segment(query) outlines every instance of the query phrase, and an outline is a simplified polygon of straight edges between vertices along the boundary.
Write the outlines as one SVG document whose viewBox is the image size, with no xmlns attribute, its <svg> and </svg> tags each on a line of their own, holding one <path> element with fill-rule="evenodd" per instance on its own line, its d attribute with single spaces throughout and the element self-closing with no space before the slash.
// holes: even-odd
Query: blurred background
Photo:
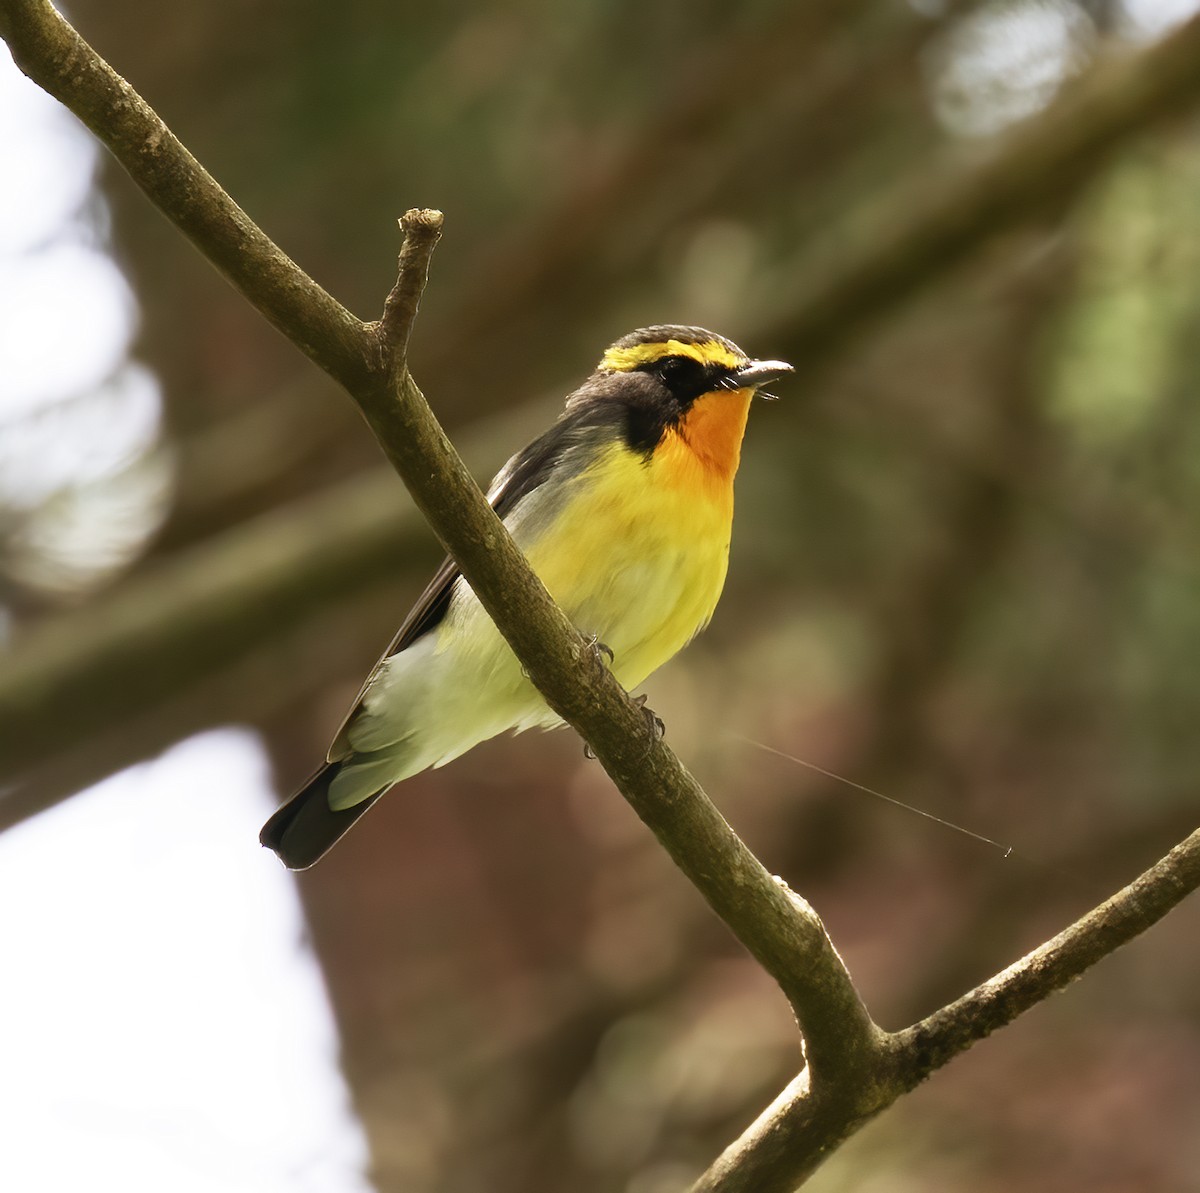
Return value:
<svg viewBox="0 0 1200 1193">
<path fill-rule="evenodd" d="M 799 1068 L 787 1004 L 668 861 L 570 731 L 497 741 L 404 786 L 314 871 L 295 880 L 256 845 L 259 822 L 316 765 L 360 682 L 441 556 L 350 403 L 222 281 L 59 106 L 22 78 L 3 54 L 0 72 L 0 685 L 9 708 L 39 711 L 0 730 L 0 946 L 5 964 L 0 1020 L 7 1187 L 428 1193 L 664 1193 L 685 1188 Z M 672 743 L 755 852 L 820 911 L 878 1021 L 900 1028 L 1000 969 L 1135 875 L 1195 825 L 1200 754 L 1200 403 L 1200 118 L 1184 109 L 1151 130 L 1134 129 L 1081 186 L 923 291 L 751 412 L 727 593 L 709 632 L 645 687 Z M 426 204 L 448 214 L 413 348 L 414 374 L 482 479 L 545 423 L 614 337 L 658 320 L 709 325 L 757 355 L 805 361 L 793 317 L 810 262 L 848 259 L 1103 59 L 1138 52 L 1192 13 L 1190 0 L 850 0 L 480 5 L 74 0 L 70 17 L 277 242 L 361 318 L 375 317 L 394 275 L 399 213 Z M 1177 1190 L 1200 1187 L 1200 907 L 1194 901 L 1069 990 L 956 1062 L 838 1151 L 808 1187 L 818 1190 Z M 822 776 L 816 764 L 994 840 L 992 846 Z"/>
</svg>

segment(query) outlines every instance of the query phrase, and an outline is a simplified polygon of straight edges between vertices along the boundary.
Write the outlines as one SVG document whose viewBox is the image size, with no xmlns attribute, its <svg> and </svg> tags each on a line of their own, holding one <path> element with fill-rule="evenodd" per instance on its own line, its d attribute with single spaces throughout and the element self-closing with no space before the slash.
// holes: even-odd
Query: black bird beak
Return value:
<svg viewBox="0 0 1200 1193">
<path fill-rule="evenodd" d="M 733 372 L 730 376 L 731 383 L 738 388 L 757 388 L 794 372 L 793 366 L 785 362 L 773 360 L 751 361 Z"/>
</svg>

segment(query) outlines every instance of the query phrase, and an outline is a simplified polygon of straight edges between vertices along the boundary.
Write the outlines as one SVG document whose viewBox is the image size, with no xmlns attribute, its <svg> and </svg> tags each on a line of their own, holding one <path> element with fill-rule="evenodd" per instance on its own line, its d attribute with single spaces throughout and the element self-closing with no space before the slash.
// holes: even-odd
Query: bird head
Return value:
<svg viewBox="0 0 1200 1193">
<path fill-rule="evenodd" d="M 619 339 L 606 350 L 597 369 L 598 376 L 641 373 L 654 378 L 679 402 L 689 404 L 704 395 L 725 390 L 756 389 L 793 371 L 793 366 L 778 360 L 753 360 L 732 341 L 702 328 L 676 325 L 657 325 L 635 331 Z"/>
<path fill-rule="evenodd" d="M 753 360 L 729 339 L 699 327 L 675 325 L 658 325 L 637 330 L 616 341 L 605 351 L 594 373 L 569 401 L 568 408 L 609 402 L 620 403 L 626 414 L 625 436 L 628 446 L 648 456 L 669 432 L 683 435 L 698 451 L 735 468 L 749 400 L 763 385 L 793 372 L 792 366 L 779 360 Z"/>
</svg>

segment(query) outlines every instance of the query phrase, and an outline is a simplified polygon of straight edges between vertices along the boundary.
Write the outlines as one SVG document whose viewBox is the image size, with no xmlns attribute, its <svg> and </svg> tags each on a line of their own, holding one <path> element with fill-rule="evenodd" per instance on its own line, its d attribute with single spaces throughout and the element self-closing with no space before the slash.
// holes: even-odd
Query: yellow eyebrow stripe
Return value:
<svg viewBox="0 0 1200 1193">
<path fill-rule="evenodd" d="M 746 363 L 745 359 L 724 344 L 713 340 L 691 343 L 672 339 L 663 342 L 639 344 L 627 347 L 612 347 L 606 351 L 600 363 L 600 367 L 612 371 L 630 371 L 668 356 L 688 356 L 705 365 L 719 365 L 730 368 L 737 368 Z"/>
</svg>

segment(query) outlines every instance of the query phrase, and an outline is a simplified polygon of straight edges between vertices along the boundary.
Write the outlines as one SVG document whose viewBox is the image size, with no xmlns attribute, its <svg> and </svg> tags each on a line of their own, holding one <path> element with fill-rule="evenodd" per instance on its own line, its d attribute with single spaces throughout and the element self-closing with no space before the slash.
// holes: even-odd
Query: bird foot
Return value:
<svg viewBox="0 0 1200 1193">
<path fill-rule="evenodd" d="M 655 740 L 662 740 L 665 736 L 665 722 L 651 709 L 646 707 L 647 695 L 643 694 L 633 699 L 633 703 L 640 709 Z"/>
<path fill-rule="evenodd" d="M 647 695 L 643 694 L 632 698 L 633 704 L 641 710 L 654 740 L 662 740 L 665 736 L 665 723 L 653 710 L 646 707 Z M 594 760 L 596 756 L 590 745 L 585 741 L 583 751 L 585 758 L 589 760 Z"/>
<path fill-rule="evenodd" d="M 593 634 L 588 641 L 588 644 L 598 657 L 606 657 L 610 668 L 615 659 L 614 651 L 606 644 L 600 641 L 597 635 Z"/>
</svg>

